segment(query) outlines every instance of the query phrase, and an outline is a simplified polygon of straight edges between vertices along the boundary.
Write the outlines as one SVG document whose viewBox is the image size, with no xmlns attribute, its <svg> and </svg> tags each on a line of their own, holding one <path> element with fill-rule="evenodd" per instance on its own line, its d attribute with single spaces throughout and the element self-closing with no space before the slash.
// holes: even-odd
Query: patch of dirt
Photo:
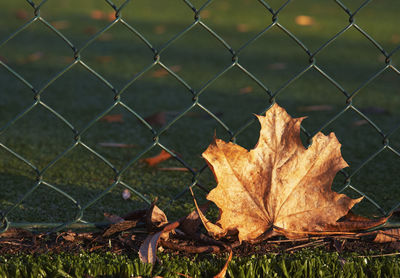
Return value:
<svg viewBox="0 0 400 278">
<path fill-rule="evenodd" d="M 102 236 L 103 232 L 93 232 L 77 233 L 72 231 L 57 233 L 37 233 L 19 229 L 10 229 L 0 235 L 0 255 L 22 253 L 33 254 L 39 254 L 51 252 L 56 253 L 64 252 L 69 253 L 73 253 L 101 251 L 110 251 L 119 254 L 137 252 L 139 249 L 140 244 L 146 236 L 135 235 L 132 241 L 132 233 L 122 233 L 113 237 L 107 238 Z"/>
<path fill-rule="evenodd" d="M 255 244 L 243 242 L 240 246 L 237 242 L 206 240 L 209 237 L 204 236 L 203 240 L 195 239 L 187 239 L 178 234 L 171 234 L 170 238 L 166 241 L 161 240 L 159 250 L 160 251 L 192 257 L 195 253 L 218 253 L 225 252 L 227 246 L 232 246 L 234 255 L 239 256 L 261 255 L 271 253 L 277 254 L 298 252 L 304 248 L 322 248 L 329 252 L 355 252 L 361 255 L 373 252 L 376 254 L 386 254 L 398 252 L 400 248 L 396 242 L 386 243 L 375 243 L 366 238 L 361 239 L 354 236 L 313 237 L 294 240 L 288 240 L 279 238 L 274 238 Z M 101 231 L 80 233 L 71 231 L 50 234 L 46 233 L 31 232 L 26 230 L 18 229 L 10 229 L 0 235 L 0 255 L 23 253 L 28 254 L 57 253 L 64 252 L 68 253 L 93 252 L 113 252 L 119 254 L 130 254 L 137 253 L 141 244 L 147 236 L 147 232 L 134 230 L 127 231 L 116 233 L 109 237 L 104 237 Z"/>
</svg>

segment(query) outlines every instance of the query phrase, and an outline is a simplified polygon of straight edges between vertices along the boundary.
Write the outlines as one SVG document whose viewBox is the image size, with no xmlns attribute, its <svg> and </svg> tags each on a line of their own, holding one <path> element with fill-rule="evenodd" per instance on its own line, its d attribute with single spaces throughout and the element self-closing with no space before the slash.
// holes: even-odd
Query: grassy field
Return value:
<svg viewBox="0 0 400 278">
<path fill-rule="evenodd" d="M 138 258 L 132 259 L 127 256 L 109 253 L 103 254 L 89 254 L 83 253 L 78 256 L 67 254 L 52 255 L 6 256 L 0 256 L 0 262 L 7 263 L 0 265 L 0 277 L 88 277 L 137 277 L 182 277 L 186 276 L 193 277 L 211 277 L 219 272 L 224 264 L 223 258 L 208 255 L 207 259 L 199 260 L 195 258 L 178 258 L 169 254 L 161 255 L 164 264 L 154 266 L 141 264 Z M 257 277 L 398 277 L 400 273 L 399 262 L 399 257 L 373 257 L 369 258 L 352 253 L 347 254 L 342 257 L 317 250 L 304 250 L 303 252 L 293 255 L 284 254 L 280 255 L 269 254 L 262 256 L 253 256 L 249 258 L 236 258 L 230 264 L 227 273 L 230 277 L 246 278 Z"/>
<path fill-rule="evenodd" d="M 188 191 L 170 205 L 171 200 L 191 184 L 193 176 L 190 172 L 162 171 L 147 167 L 138 159 L 158 154 L 160 147 L 149 148 L 153 145 L 153 133 L 120 104 L 108 111 L 115 103 L 113 90 L 82 65 L 92 68 L 119 92 L 137 74 L 154 63 L 154 52 L 120 21 L 94 40 L 90 41 L 98 32 L 112 23 L 111 9 L 106 2 L 91 0 L 84 1 L 70 0 L 65 1 L 47 1 L 40 10 L 41 16 L 56 28 L 78 49 L 85 47 L 79 54 L 81 60 L 48 86 L 48 82 L 61 71 L 74 63 L 74 53 L 66 43 L 39 20 L 0 46 L 0 203 L 0 209 L 7 212 L 9 222 L 65 222 L 73 219 L 78 211 L 74 203 L 49 186 L 61 189 L 86 208 L 82 220 L 90 222 L 103 221 L 103 211 L 120 214 L 145 206 L 145 202 L 134 194 L 127 201 L 122 198 L 123 185 L 119 184 L 97 202 L 90 204 L 92 200 L 114 183 L 115 171 L 90 150 L 94 150 L 112 164 L 117 171 L 127 167 L 121 177 L 122 181 L 151 200 L 158 196 L 160 205 L 172 221 L 194 208 Z M 161 1 L 131 1 L 122 11 L 122 19 L 139 32 L 157 49 L 163 49 L 159 60 L 173 70 L 196 92 L 206 88 L 199 97 L 199 103 L 220 118 L 233 133 L 269 106 L 269 95 L 255 82 L 235 66 L 208 85 L 209 81 L 232 64 L 232 54 L 199 23 L 164 49 L 167 42 L 194 22 L 194 12 L 182 1 Z M 312 135 L 346 106 L 346 96 L 315 69 L 311 69 L 286 87 L 281 87 L 309 66 L 309 55 L 277 26 L 273 27 L 239 53 L 239 64 L 260 80 L 273 94 L 277 93 L 276 101 L 293 116 L 309 116 L 303 124 Z M 353 100 L 354 106 L 362 111 L 387 135 L 399 125 L 400 107 L 399 75 L 389 67 L 359 91 L 361 85 L 385 67 L 385 56 L 355 28 L 351 28 L 315 56 L 316 65 L 334 79 L 350 95 L 357 92 Z M 165 111 L 167 125 L 193 104 L 193 94 L 170 74 L 165 74 L 157 63 L 123 91 L 121 101 L 143 117 Z M 332 1 L 309 0 L 292 2 L 279 13 L 279 23 L 296 36 L 313 53 L 349 24 L 349 17 L 341 7 Z M 214 31 L 236 51 L 271 23 L 271 15 L 257 0 L 213 1 L 200 14 L 203 23 Z M 230 136 L 220 124 L 196 105 L 161 135 L 158 141 L 164 146 L 178 153 L 189 166 L 197 170 L 205 166 L 201 155 L 217 132 L 217 137 L 229 140 Z M 398 205 L 400 194 L 399 180 L 400 159 L 387 148 L 353 175 L 350 184 L 374 199 L 386 212 Z M 383 137 L 359 115 L 350 109 L 323 129 L 324 133 L 334 131 L 343 145 L 342 154 L 351 167 L 345 171 L 351 174 L 368 158 L 382 148 Z M 356 23 L 369 34 L 389 53 L 400 44 L 400 34 L 397 22 L 400 2 L 394 1 L 373 1 L 357 13 Z M 33 17 L 33 9 L 24 1 L 3 1 L 0 5 L 0 42 L 4 41 L 14 32 Z M 237 143 L 252 149 L 258 138 L 259 125 L 255 122 L 237 136 Z M 12 69 L 30 83 L 36 91 L 41 91 L 40 102 L 21 118 L 9 125 L 21 113 L 36 103 L 32 89 L 9 72 L 4 65 Z M 10 150 L 27 160 L 40 172 L 44 182 L 22 202 L 18 201 L 37 183 L 38 175 L 33 168 L 12 154 Z M 382 213 L 366 200 L 356 208 L 361 214 L 374 215 Z M 199 182 L 209 189 L 216 185 L 211 174 L 207 169 L 199 176 Z M 122 114 L 123 122 L 93 121 L 106 113 Z M 391 147 L 400 150 L 400 131 L 389 136 Z M 132 148 L 101 147 L 100 143 L 132 143 Z M 162 167 L 183 167 L 177 160 L 164 161 Z M 339 189 L 343 186 L 344 177 L 338 174 L 333 187 Z M 71 126 L 57 118 L 49 109 L 57 111 Z M 283 1 L 271 1 L 271 6 L 276 10 Z M 398 64 L 400 56 L 393 53 L 392 65 Z M 75 130 L 80 136 L 82 144 L 75 145 Z M 358 4 L 348 1 L 349 10 L 354 11 Z M 198 199 L 204 199 L 204 192 L 197 190 Z M 191 1 L 198 9 L 203 1 Z M 163 126 L 153 125 L 155 131 L 163 130 Z M 359 196 L 351 190 L 345 190 L 352 196 Z"/>
</svg>

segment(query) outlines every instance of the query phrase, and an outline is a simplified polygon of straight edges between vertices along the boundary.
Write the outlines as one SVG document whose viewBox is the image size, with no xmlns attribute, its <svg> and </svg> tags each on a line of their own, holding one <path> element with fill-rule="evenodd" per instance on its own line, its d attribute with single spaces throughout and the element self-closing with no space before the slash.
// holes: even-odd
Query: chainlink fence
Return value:
<svg viewBox="0 0 400 278">
<path fill-rule="evenodd" d="M 191 15 L 186 26 L 163 44 L 156 47 L 144 32 L 139 31 L 141 26 L 124 17 L 124 12 L 135 8 L 135 1 L 126 1 L 116 4 L 109 0 L 104 0 L 111 12 L 110 19 L 102 29 L 87 35 L 86 41 L 78 47 L 74 42 L 74 38 L 64 32 L 63 22 L 56 24 L 40 13 L 53 0 L 37 2 L 26 0 L 29 9 L 27 16 L 20 11 L 18 16 L 22 17 L 23 23 L 20 27 L 7 34 L 2 33 L 0 45 L 0 64 L 3 70 L 0 74 L 7 74 L 31 91 L 30 103 L 21 110 L 15 111 L 13 117 L 0 126 L 0 136 L 5 134 L 33 111 L 40 109 L 54 116 L 61 125 L 69 130 L 68 139 L 73 141 L 44 166 L 40 166 L 11 146 L 8 141 L 0 137 L 0 158 L 5 166 L 10 156 L 25 164 L 26 170 L 34 173 L 34 179 L 26 191 L 18 192 L 16 201 L 2 203 L 1 214 L 1 232 L 11 227 L 33 227 L 62 229 L 68 227 L 90 227 L 96 224 L 85 220 L 85 212 L 91 207 L 117 187 L 125 188 L 138 198 L 149 204 L 152 200 L 144 190 L 126 179 L 126 173 L 153 150 L 161 148 L 172 155 L 187 172 L 182 171 L 182 175 L 189 173 L 192 181 L 178 191 L 170 201 L 167 206 L 188 195 L 189 187 L 208 189 L 200 181 L 207 168 L 203 161 L 203 167 L 194 167 L 185 157 L 178 154 L 169 145 L 162 142 L 162 138 L 187 116 L 193 115 L 194 111 L 200 111 L 220 129 L 223 129 L 229 140 L 234 142 L 256 125 L 256 119 L 247 114 L 249 120 L 240 126 L 233 128 L 215 108 L 203 102 L 203 98 L 217 81 L 232 70 L 241 71 L 243 79 L 247 79 L 257 87 L 267 99 L 261 111 L 253 111 L 261 114 L 268 110 L 270 106 L 281 98 L 291 85 L 311 71 L 317 74 L 334 88 L 341 101 L 340 109 L 329 114 L 329 118 L 313 131 L 302 126 L 305 142 L 311 145 L 313 136 L 319 131 L 323 131 L 342 119 L 350 111 L 359 119 L 355 124 L 366 126 L 378 136 L 380 143 L 365 151 L 365 156 L 349 169 L 341 170 L 342 180 L 339 191 L 352 191 L 357 195 L 362 195 L 384 216 L 399 208 L 398 195 L 390 193 L 393 198 L 390 208 L 383 206 L 386 200 L 379 200 L 357 188 L 358 184 L 353 184 L 353 178 L 367 165 L 380 165 L 380 153 L 389 152 L 395 156 L 395 169 L 399 164 L 400 152 L 390 141 L 400 126 L 398 121 L 389 129 L 380 126 L 369 114 L 387 113 L 377 108 L 362 109 L 355 104 L 354 100 L 363 97 L 363 91 L 385 73 L 392 72 L 397 78 L 390 81 L 398 83 L 400 71 L 391 60 L 400 48 L 400 45 L 390 50 L 386 49 L 356 22 L 356 18 L 371 1 L 360 2 L 358 7 L 349 8 L 341 1 L 327 1 L 346 22 L 329 39 L 325 40 L 313 51 L 288 27 L 280 21 L 280 17 L 295 1 L 285 1 L 273 9 L 268 0 L 242 1 L 256 6 L 264 15 L 263 21 L 267 22 L 263 28 L 242 43 L 240 47 L 233 47 L 219 30 L 208 23 L 207 16 L 218 0 L 201 1 L 171 1 L 170 5 L 186 9 Z M 62 41 L 71 53 L 67 65 L 40 85 L 33 84 L 28 77 L 10 62 L 1 50 L 24 32 L 29 34 L 30 27 L 38 25 L 44 26 L 52 37 Z M 111 104 L 79 127 L 46 101 L 44 97 L 49 89 L 61 78 L 76 67 L 81 67 L 88 74 L 104 84 L 111 93 L 108 98 Z M 119 87 L 114 82 L 86 62 L 86 55 L 90 53 L 92 45 L 116 26 L 122 28 L 136 38 L 135 44 L 139 44 L 151 53 L 146 65 L 135 73 Z M 330 74 L 320 66 L 318 59 L 324 56 L 324 51 L 332 44 L 350 31 L 357 32 L 363 42 L 378 51 L 383 58 L 379 62 L 379 68 L 357 85 L 355 89 L 347 90 Z M 305 62 L 301 69 L 289 77 L 275 89 L 271 89 L 268 84 L 241 61 L 241 55 L 261 38 L 267 35 L 272 29 L 277 30 L 288 40 L 295 44 Z M 168 53 L 169 49 L 190 34 L 194 28 L 199 28 L 223 47 L 227 64 L 197 89 L 183 77 L 184 66 L 180 72 L 173 66 L 165 64 L 163 58 Z M 142 129 L 148 130 L 151 134 L 137 153 L 121 166 L 117 166 L 111 160 L 85 141 L 84 137 L 91 132 L 91 128 L 112 112 L 117 107 L 132 116 L 124 121 L 138 121 Z M 142 77 L 156 68 L 165 70 L 161 74 L 166 75 L 179 83 L 180 88 L 186 91 L 186 95 L 178 96 L 190 103 L 178 112 L 170 113 L 166 122 L 159 127 L 136 107 L 125 101 L 125 95 Z M 95 191 L 95 196 L 85 203 L 81 203 L 73 193 L 67 192 L 55 182 L 47 179 L 47 173 L 67 157 L 77 147 L 82 147 L 93 155 L 94 160 L 102 162 L 112 172 L 110 184 L 105 188 Z M 21 208 L 26 200 L 31 198 L 38 189 L 43 189 L 56 192 L 73 204 L 74 215 L 68 221 L 56 222 L 13 221 L 10 216 Z M 19 94 L 11 88 L 0 92 L 1 110 L 13 104 L 8 102 L 10 94 Z M 77 113 L 84 113 L 85 107 L 92 105 L 91 100 L 85 102 L 84 98 L 77 97 L 74 101 L 78 108 Z M 313 24 L 311 17 L 304 16 L 297 18 L 299 25 Z M 20 190 L 2 180 L 2 190 L 11 191 Z M 253 86 L 242 89 L 242 98 L 250 97 Z M 308 106 L 309 111 L 316 110 L 330 110 L 329 106 Z M 183 127 L 186 132 L 190 132 L 192 125 L 190 116 Z M 246 25 L 240 25 L 237 29 L 238 34 L 246 31 Z M 386 174 L 394 177 L 394 184 L 397 180 L 398 173 L 391 171 Z M 274 68 L 285 67 L 285 64 L 276 63 Z M 84 94 L 89 88 L 82 87 L 79 93 Z M 0 195 L 4 202 L 8 195 L 3 192 Z M 40 59 L 40 52 L 29 59 Z M 162 34 L 164 26 L 159 26 L 157 30 Z M 257 55 L 272 55 L 266 51 Z M 5 175 L 8 169 L 2 169 L 1 175 Z M 179 178 L 181 167 L 174 177 Z M 390 190 L 381 185 L 379 190 Z M 204 50 L 200 47 L 194 51 L 201 52 Z M 68 168 L 77 166 L 61 164 Z M 32 42 L 42 39 L 33 37 Z M 69 94 L 69 89 L 65 88 L 65 94 Z M 52 137 L 46 143 L 52 144 Z M 377 171 L 385 171 L 376 166 Z M 241 1 L 232 1 L 232 5 Z M 58 182 L 63 183 L 62 176 Z M 129 43 L 124 47 L 132 47 Z M 115 43 L 112 38 L 109 43 Z M 285 100 L 281 105 L 285 107 Z"/>
</svg>

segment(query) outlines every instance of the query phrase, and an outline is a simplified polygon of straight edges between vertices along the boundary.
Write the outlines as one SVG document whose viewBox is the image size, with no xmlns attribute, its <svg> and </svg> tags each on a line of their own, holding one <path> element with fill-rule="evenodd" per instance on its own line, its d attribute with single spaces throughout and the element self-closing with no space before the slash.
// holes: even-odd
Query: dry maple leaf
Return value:
<svg viewBox="0 0 400 278">
<path fill-rule="evenodd" d="M 303 118 L 293 118 L 280 106 L 275 104 L 266 112 L 266 116 L 257 116 L 261 126 L 260 136 L 256 147 L 250 151 L 236 144 L 216 139 L 203 154 L 215 176 L 218 184 L 209 194 L 206 199 L 214 202 L 220 209 L 220 219 L 214 224 L 209 221 L 199 212 L 205 226 L 210 234 L 218 238 L 230 233 L 238 233 L 239 240 L 252 241 L 269 231 L 274 231 L 285 235 L 290 238 L 316 233 L 338 232 L 353 231 L 369 225 L 368 228 L 387 219 L 354 225 L 349 222 L 336 222 L 345 216 L 356 203 L 360 202 L 362 198 L 352 199 L 343 194 L 339 194 L 331 190 L 331 185 L 337 172 L 348 165 L 341 156 L 340 149 L 341 145 L 333 132 L 326 136 L 320 132 L 314 136 L 312 145 L 307 149 L 303 146 L 300 137 L 300 126 Z"/>
</svg>

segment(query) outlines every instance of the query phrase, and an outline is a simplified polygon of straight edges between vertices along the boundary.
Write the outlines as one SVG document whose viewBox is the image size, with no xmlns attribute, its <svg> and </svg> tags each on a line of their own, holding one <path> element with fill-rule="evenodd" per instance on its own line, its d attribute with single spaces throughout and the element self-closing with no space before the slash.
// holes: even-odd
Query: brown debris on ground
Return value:
<svg viewBox="0 0 400 278">
<path fill-rule="evenodd" d="M 171 233 L 170 237 L 166 240 L 161 239 L 159 245 L 163 248 L 158 248 L 159 251 L 167 252 L 184 256 L 189 256 L 200 253 L 219 253 L 227 251 L 226 246 L 231 245 L 234 256 L 244 256 L 270 254 L 292 253 L 297 252 L 305 248 L 315 248 L 319 247 L 329 252 L 356 252 L 360 254 L 365 254 L 372 251 L 376 253 L 385 254 L 399 251 L 398 245 L 394 245 L 390 242 L 386 243 L 377 243 L 368 238 L 355 236 L 310 237 L 301 239 L 289 240 L 279 237 L 275 238 L 255 244 L 244 242 L 240 245 L 236 242 L 222 241 L 215 241 L 208 237 L 202 234 L 198 234 L 198 238 L 190 239 L 178 233 Z M 30 254 L 57 253 L 64 252 L 68 253 L 93 252 L 113 252 L 117 254 L 137 254 L 148 233 L 143 230 L 126 230 L 114 233 L 110 236 L 104 236 L 104 231 L 86 232 L 79 233 L 71 231 L 47 234 L 48 233 L 36 233 L 21 229 L 17 229 L 11 228 L 0 235 L 0 255 L 21 253 Z"/>
<path fill-rule="evenodd" d="M 129 253 L 139 248 L 140 242 L 144 239 L 145 235 L 126 233 L 123 232 L 111 237 L 104 237 L 102 231 L 78 233 L 72 231 L 57 233 L 53 233 L 49 234 L 45 233 L 35 233 L 20 229 L 10 229 L 0 235 L 0 254 L 15 254 L 19 253 L 34 254 L 39 254 L 51 252 L 56 253 L 64 252 L 69 253 L 73 253 L 101 251 L 110 251 L 118 254 Z"/>
</svg>

